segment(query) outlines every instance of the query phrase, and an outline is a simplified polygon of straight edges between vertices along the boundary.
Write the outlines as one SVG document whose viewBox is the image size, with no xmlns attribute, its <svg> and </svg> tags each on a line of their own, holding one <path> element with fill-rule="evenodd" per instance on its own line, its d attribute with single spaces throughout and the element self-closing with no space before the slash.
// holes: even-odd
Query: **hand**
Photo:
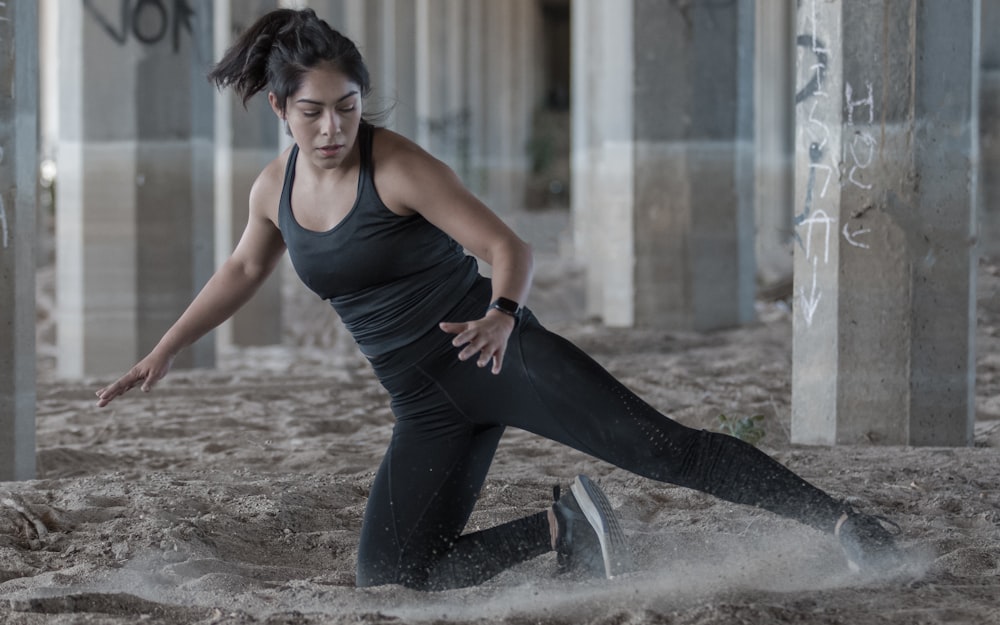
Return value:
<svg viewBox="0 0 1000 625">
<path fill-rule="evenodd" d="M 460 360 L 465 361 L 478 354 L 477 365 L 482 368 L 493 362 L 491 371 L 494 375 L 500 373 L 508 339 L 515 325 L 515 318 L 502 312 L 490 310 L 481 320 L 465 322 L 443 322 L 438 325 L 445 332 L 456 335 L 452 342 L 454 346 L 463 348 L 458 355 Z"/>
<path fill-rule="evenodd" d="M 161 356 L 153 352 L 138 363 L 126 374 L 113 383 L 97 391 L 98 407 L 103 407 L 141 382 L 141 391 L 148 392 L 155 383 L 164 377 L 169 370 L 174 359 L 173 355 Z"/>
</svg>

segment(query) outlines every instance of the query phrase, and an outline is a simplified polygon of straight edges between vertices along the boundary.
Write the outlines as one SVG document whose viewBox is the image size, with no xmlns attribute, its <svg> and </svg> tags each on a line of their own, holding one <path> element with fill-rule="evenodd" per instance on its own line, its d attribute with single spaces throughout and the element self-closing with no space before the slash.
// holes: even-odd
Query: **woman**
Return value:
<svg viewBox="0 0 1000 625">
<path fill-rule="evenodd" d="M 618 522 L 600 489 L 583 475 L 547 510 L 480 532 L 462 535 L 505 426 L 526 429 L 647 477 L 704 491 L 729 501 L 754 505 L 838 535 L 851 563 L 872 564 L 895 552 L 893 537 L 878 521 L 827 495 L 753 447 L 729 436 L 686 428 L 654 410 L 573 345 L 543 328 L 528 309 L 518 306 L 528 295 L 533 263 L 530 248 L 459 182 L 453 171 L 402 136 L 367 122 L 362 108 L 369 89 L 369 74 L 355 45 L 308 10 L 279 9 L 264 16 L 243 34 L 208 76 L 220 87 L 232 86 L 244 101 L 266 89 L 271 107 L 293 137 L 295 144 L 264 168 L 251 190 L 249 222 L 237 248 L 149 354 L 119 380 L 97 392 L 102 407 L 137 384 L 146 392 L 167 373 L 176 354 L 231 316 L 259 287 L 287 249 L 300 279 L 335 308 L 391 397 L 396 422 L 388 449 L 374 480 L 361 531 L 357 585 L 397 583 L 417 588 L 446 588 L 478 583 L 517 563 L 555 549 L 561 569 L 581 568 L 608 577 L 628 568 L 628 551 Z M 483 278 L 466 250 L 492 266 L 492 279 Z"/>
</svg>

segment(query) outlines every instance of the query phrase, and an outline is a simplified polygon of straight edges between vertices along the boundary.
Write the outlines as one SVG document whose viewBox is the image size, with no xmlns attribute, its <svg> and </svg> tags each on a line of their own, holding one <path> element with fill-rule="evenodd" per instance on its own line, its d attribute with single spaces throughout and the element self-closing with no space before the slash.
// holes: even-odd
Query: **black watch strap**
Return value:
<svg viewBox="0 0 1000 625">
<path fill-rule="evenodd" d="M 499 297 L 490 304 L 489 309 L 495 309 L 516 319 L 519 317 L 520 309 L 520 305 L 516 302 L 510 299 L 502 297 Z"/>
</svg>

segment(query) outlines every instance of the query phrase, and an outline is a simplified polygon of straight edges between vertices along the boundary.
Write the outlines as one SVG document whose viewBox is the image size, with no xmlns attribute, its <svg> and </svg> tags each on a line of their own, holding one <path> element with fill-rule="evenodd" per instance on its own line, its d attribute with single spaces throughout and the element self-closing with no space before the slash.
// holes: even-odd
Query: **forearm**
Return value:
<svg viewBox="0 0 1000 625">
<path fill-rule="evenodd" d="M 237 263 L 230 259 L 212 276 L 181 316 L 167 331 L 153 350 L 173 356 L 205 335 L 228 319 L 253 296 L 268 275 L 266 272 L 256 274 L 247 272 Z"/>
<path fill-rule="evenodd" d="M 500 297 L 508 298 L 522 304 L 526 301 L 531 286 L 533 271 L 533 256 L 530 246 L 518 239 L 506 243 L 497 250 L 491 254 L 492 282 L 493 299 Z"/>
</svg>

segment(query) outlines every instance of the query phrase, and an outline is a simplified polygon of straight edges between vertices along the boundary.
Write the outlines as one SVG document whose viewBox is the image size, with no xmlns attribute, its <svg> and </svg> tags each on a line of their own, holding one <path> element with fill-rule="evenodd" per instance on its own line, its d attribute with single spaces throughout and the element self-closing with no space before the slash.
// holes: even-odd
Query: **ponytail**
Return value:
<svg viewBox="0 0 1000 625">
<path fill-rule="evenodd" d="M 300 86 L 303 75 L 321 62 L 328 61 L 333 63 L 360 87 L 362 98 L 370 93 L 369 74 L 363 58 L 354 43 L 318 17 L 312 9 L 295 10 L 286 8 L 272 11 L 261 17 L 243 33 L 208 74 L 208 80 L 220 88 L 232 87 L 244 105 L 254 95 L 267 89 L 275 93 L 282 111 L 288 99 Z"/>
</svg>

